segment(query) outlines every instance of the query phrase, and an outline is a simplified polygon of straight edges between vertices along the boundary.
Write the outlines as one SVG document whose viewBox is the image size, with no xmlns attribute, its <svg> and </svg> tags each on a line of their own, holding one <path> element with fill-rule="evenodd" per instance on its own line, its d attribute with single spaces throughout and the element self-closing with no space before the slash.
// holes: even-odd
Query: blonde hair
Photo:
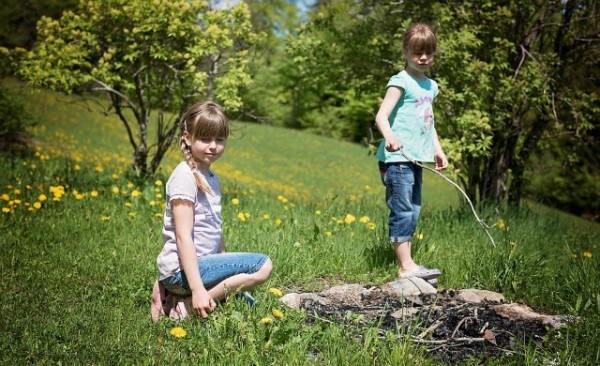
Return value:
<svg viewBox="0 0 600 366">
<path fill-rule="evenodd" d="M 412 52 L 419 53 L 423 52 L 430 53 L 435 53 L 437 49 L 437 38 L 429 25 L 422 23 L 416 23 L 407 28 L 403 36 L 403 52 Z"/>
<path fill-rule="evenodd" d="M 189 133 L 189 138 L 192 142 L 200 138 L 228 138 L 229 134 L 229 124 L 225 115 L 221 107 L 217 104 L 213 102 L 201 102 L 193 105 L 186 111 L 180 123 L 180 130 L 181 134 L 180 143 L 180 148 L 184 155 L 186 161 L 192 170 L 198 188 L 203 191 L 212 194 L 213 193 L 209 185 L 203 181 L 192 155 L 191 146 L 186 143 L 184 136 L 184 132 Z"/>
</svg>

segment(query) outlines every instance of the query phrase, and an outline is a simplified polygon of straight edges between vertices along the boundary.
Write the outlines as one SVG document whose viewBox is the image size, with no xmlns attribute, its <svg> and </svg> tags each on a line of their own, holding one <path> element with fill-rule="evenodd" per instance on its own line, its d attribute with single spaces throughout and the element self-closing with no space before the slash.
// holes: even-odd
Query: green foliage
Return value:
<svg viewBox="0 0 600 366">
<path fill-rule="evenodd" d="M 400 37 L 410 23 L 423 22 L 431 24 L 438 35 L 439 49 L 431 76 L 440 83 L 440 95 L 435 104 L 436 127 L 458 178 L 474 200 L 518 203 L 526 185 L 525 174 L 533 156 L 558 134 L 564 135 L 560 151 L 573 144 L 593 145 L 584 136 L 598 124 L 595 117 L 598 113 L 597 81 L 587 81 L 582 70 L 596 70 L 598 55 L 598 23 L 593 20 L 597 8 L 587 1 L 556 1 L 512 2 L 487 0 L 475 2 L 468 1 L 430 2 L 425 6 L 412 2 L 397 3 L 364 1 L 322 2 L 311 14 L 310 20 L 289 43 L 288 51 L 297 66 L 299 82 L 307 91 L 300 96 L 300 121 L 304 127 L 333 136 L 341 136 L 358 141 L 364 127 L 371 123 L 381 98 L 386 81 L 403 67 Z"/>
<path fill-rule="evenodd" d="M 24 102 L 21 97 L 10 90 L 0 86 L 0 152 L 7 152 L 13 150 L 20 145 L 23 145 L 29 141 L 28 132 L 28 128 L 34 125 L 33 116 L 26 110 Z"/>
<path fill-rule="evenodd" d="M 176 123 L 184 109 L 195 100 L 210 99 L 220 103 L 228 110 L 237 110 L 241 105 L 239 91 L 251 82 L 247 67 L 250 47 L 257 41 L 257 35 L 252 32 L 248 7 L 242 3 L 225 10 L 211 10 L 204 1 L 144 1 L 105 0 L 89 2 L 81 2 L 77 12 L 68 11 L 58 20 L 43 17 L 38 24 L 39 45 L 22 60 L 19 74 L 33 85 L 67 93 L 89 91 L 106 94 L 110 99 L 111 111 L 119 116 L 128 134 L 134 152 L 134 166 L 142 175 L 154 173 L 177 131 Z M 151 145 L 148 140 L 148 126 L 152 113 L 156 113 L 156 138 Z M 148 155 L 154 156 L 152 162 L 147 164 Z"/>
</svg>

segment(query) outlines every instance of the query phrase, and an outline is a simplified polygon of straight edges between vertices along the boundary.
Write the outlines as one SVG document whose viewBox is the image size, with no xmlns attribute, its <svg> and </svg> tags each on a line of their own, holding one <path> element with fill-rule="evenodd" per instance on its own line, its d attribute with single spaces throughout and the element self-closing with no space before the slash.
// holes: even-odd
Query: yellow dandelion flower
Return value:
<svg viewBox="0 0 600 366">
<path fill-rule="evenodd" d="M 8 189 L 9 189 L 9 190 L 14 188 L 13 185 L 9 184 L 5 187 Z"/>
<path fill-rule="evenodd" d="M 164 196 L 160 193 L 156 193 L 155 196 L 157 198 L 161 198 Z"/>
<path fill-rule="evenodd" d="M 40 209 L 41 207 L 41 203 L 36 201 L 36 202 L 33 203 L 33 207 L 36 209 Z"/>
<path fill-rule="evenodd" d="M 37 165 L 35 164 L 31 164 L 30 168 L 33 170 L 35 170 L 37 167 Z"/>
<path fill-rule="evenodd" d="M 590 251 L 585 251 L 584 253 L 583 251 L 583 256 L 587 258 L 592 258 L 592 252 Z"/>
<path fill-rule="evenodd" d="M 39 194 L 38 200 L 42 202 L 47 200 L 47 196 L 45 194 L 41 194 L 40 196 Z"/>
<path fill-rule="evenodd" d="M 265 317 L 263 318 L 262 318 L 260 322 L 263 324 L 267 325 L 272 323 L 273 322 L 273 318 L 269 317 Z"/>
<path fill-rule="evenodd" d="M 141 193 L 140 191 L 136 189 L 137 190 L 133 190 L 131 193 L 131 196 L 134 197 L 138 197 L 142 195 L 142 191 Z"/>
<path fill-rule="evenodd" d="M 74 197 L 78 200 L 80 200 L 84 197 L 83 194 L 78 194 Z"/>
<path fill-rule="evenodd" d="M 115 173 L 113 173 L 112 176 L 112 178 L 116 180 L 117 179 L 119 178 L 119 175 Z"/>
<path fill-rule="evenodd" d="M 420 233 L 416 235 L 416 238 L 420 240 L 422 240 L 424 236 L 423 233 Z"/>
<path fill-rule="evenodd" d="M 576 253 L 572 253 L 571 256 L 572 259 L 576 259 L 577 258 L 577 254 Z"/>
<path fill-rule="evenodd" d="M 243 212 L 239 212 L 237 216 L 240 221 L 244 222 L 246 221 L 246 217 L 244 213 Z"/>
<path fill-rule="evenodd" d="M 499 219 L 497 223 L 498 228 L 501 228 L 499 229 L 504 230 L 506 226 L 506 225 L 503 219 Z"/>
<path fill-rule="evenodd" d="M 282 220 L 280 219 L 276 219 L 275 222 L 275 224 L 279 226 L 280 225 L 282 224 Z"/>
<path fill-rule="evenodd" d="M 514 246 L 512 247 L 516 246 L 517 243 L 513 241 L 510 241 L 511 246 Z"/>
<path fill-rule="evenodd" d="M 1 199 L 5 201 L 9 201 L 10 200 L 10 196 L 6 194 L 2 194 L 0 197 Z"/>
<path fill-rule="evenodd" d="M 170 334 L 177 338 L 182 338 L 186 336 L 187 332 L 181 327 L 175 327 L 170 330 Z"/>
<path fill-rule="evenodd" d="M 265 214 L 261 217 L 265 220 L 267 220 L 271 217 L 270 216 L 269 214 Z"/>
<path fill-rule="evenodd" d="M 238 198 L 233 198 L 231 201 L 232 204 L 234 205 L 238 205 L 240 202 Z"/>
<path fill-rule="evenodd" d="M 281 318 L 285 315 L 282 312 L 277 309 L 272 309 L 272 315 L 276 318 Z"/>
<path fill-rule="evenodd" d="M 270 293 L 278 297 L 284 296 L 283 295 L 282 291 L 276 288 L 269 288 L 269 293 Z"/>
<path fill-rule="evenodd" d="M 15 205 L 20 205 L 22 201 L 18 199 L 14 199 L 16 200 L 12 201 L 14 204 Z"/>
<path fill-rule="evenodd" d="M 14 192 L 15 195 L 17 195 L 21 194 L 21 190 L 19 189 L 15 189 Z"/>
<path fill-rule="evenodd" d="M 110 219 L 110 217 L 108 216 L 102 216 L 102 220 L 105 221 L 109 221 Z"/>
<path fill-rule="evenodd" d="M 157 186 L 162 186 L 163 182 L 161 180 L 157 180 L 153 183 Z"/>
<path fill-rule="evenodd" d="M 350 214 L 346 214 L 345 218 L 344 216 L 344 221 L 347 225 L 348 224 L 352 223 L 356 221 L 356 217 Z"/>
<path fill-rule="evenodd" d="M 96 166 L 94 169 L 96 172 L 101 173 L 105 170 L 104 169 L 102 166 Z"/>
<path fill-rule="evenodd" d="M 80 165 L 76 164 L 74 167 L 74 171 L 75 170 L 77 171 L 81 169 Z M 32 167 L 33 169 L 33 166 Z"/>
<path fill-rule="evenodd" d="M 2 210 L 3 213 L 7 213 L 11 212 L 11 209 L 6 207 L 3 207 Z"/>
<path fill-rule="evenodd" d="M 158 203 L 156 201 L 152 200 L 149 202 L 150 206 L 154 206 Z"/>
<path fill-rule="evenodd" d="M 134 184 L 130 182 L 127 183 L 127 188 L 133 188 L 134 186 Z"/>
<path fill-rule="evenodd" d="M 32 186 L 30 185 L 26 185 L 26 189 L 31 190 L 32 188 Z"/>
<path fill-rule="evenodd" d="M 365 187 L 364 187 L 366 191 L 367 191 L 371 190 L 371 186 L 369 185 L 365 185 Z"/>
<path fill-rule="evenodd" d="M 162 218 L 163 216 L 163 214 L 161 213 L 155 213 L 154 215 L 155 217 L 159 217 Z"/>
<path fill-rule="evenodd" d="M 342 224 L 345 222 L 343 220 L 339 219 L 337 222 L 337 224 Z"/>
<path fill-rule="evenodd" d="M 316 210 L 315 213 L 317 215 L 321 215 L 322 211 L 321 213 L 321 210 Z"/>
<path fill-rule="evenodd" d="M 370 220 L 371 219 L 367 216 L 363 216 L 358 220 L 362 223 L 368 223 Z"/>
<path fill-rule="evenodd" d="M 118 187 L 114 186 L 112 188 L 112 192 L 116 194 L 120 193 L 118 192 L 120 191 Z"/>
<path fill-rule="evenodd" d="M 90 195 L 93 197 L 97 197 L 99 194 L 99 192 L 95 190 L 91 191 Z"/>
<path fill-rule="evenodd" d="M 244 216 L 247 218 L 248 218 L 252 215 L 248 212 L 246 212 L 245 214 L 244 212 Z"/>
<path fill-rule="evenodd" d="M 326 233 L 327 238 L 328 237 L 332 237 L 332 232 L 328 231 Z"/>
<path fill-rule="evenodd" d="M 134 212 L 130 212 L 129 215 L 131 217 L 135 217 L 135 213 Z"/>
<path fill-rule="evenodd" d="M 376 224 L 374 223 L 368 223 L 367 225 L 369 229 L 374 230 L 376 228 Z"/>
</svg>

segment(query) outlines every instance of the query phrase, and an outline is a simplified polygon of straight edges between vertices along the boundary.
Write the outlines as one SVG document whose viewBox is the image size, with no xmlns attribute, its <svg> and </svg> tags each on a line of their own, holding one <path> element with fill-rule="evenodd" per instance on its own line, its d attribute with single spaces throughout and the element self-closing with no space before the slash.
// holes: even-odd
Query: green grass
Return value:
<svg viewBox="0 0 600 366">
<path fill-rule="evenodd" d="M 44 92 L 30 98 L 30 108 L 41 120 L 34 132 L 41 145 L 28 156 L 0 158 L 0 207 L 8 211 L 0 213 L 0 287 L 0 364 L 217 364 L 250 365 L 438 364 L 423 350 L 391 331 L 379 338 L 374 324 L 358 327 L 347 327 L 322 321 L 307 325 L 304 312 L 285 309 L 267 289 L 272 286 L 284 291 L 315 291 L 337 283 L 382 283 L 393 279 L 397 268 L 386 235 L 386 211 L 374 158 L 362 147 L 285 129 L 238 123 L 223 160 L 214 165 L 222 180 L 224 232 L 229 251 L 260 251 L 272 257 L 275 269 L 268 283 L 252 291 L 260 305 L 250 309 L 240 300 L 230 299 L 206 320 L 196 319 L 180 322 L 163 321 L 153 326 L 149 320 L 149 297 L 156 274 L 155 259 L 161 248 L 160 232 L 164 184 L 141 181 L 128 173 L 129 147 L 116 120 L 90 113 L 73 105 L 63 105 L 56 94 Z M 502 292 L 507 298 L 552 312 L 579 316 L 580 323 L 549 337 L 541 349 L 522 345 L 511 358 L 487 360 L 487 364 L 534 365 L 554 359 L 561 364 L 592 365 L 600 363 L 600 337 L 595 333 L 600 325 L 600 279 L 598 242 L 600 227 L 534 205 L 502 212 L 483 209 L 481 215 L 490 225 L 498 246 L 494 248 L 469 211 L 457 206 L 457 194 L 438 177 L 426 176 L 426 202 L 413 251 L 417 261 L 438 266 L 443 272 L 441 287 L 458 288 L 473 287 Z M 164 182 L 180 155 L 173 151 L 156 179 Z M 267 326 L 260 321 L 275 307 L 286 314 Z M 187 331 L 185 338 L 175 338 L 168 333 L 176 325 Z M 65 194 L 54 202 L 52 192 L 56 186 L 65 186 Z M 477 364 L 480 360 L 469 360 L 465 364 Z M 346 223 L 349 214 L 357 220 Z"/>
</svg>

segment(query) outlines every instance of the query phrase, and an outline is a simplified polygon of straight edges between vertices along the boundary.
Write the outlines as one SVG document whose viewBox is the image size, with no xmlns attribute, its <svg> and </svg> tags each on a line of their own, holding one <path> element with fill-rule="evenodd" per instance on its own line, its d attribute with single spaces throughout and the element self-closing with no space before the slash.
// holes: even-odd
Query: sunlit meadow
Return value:
<svg viewBox="0 0 600 366">
<path fill-rule="evenodd" d="M 388 332 L 379 335 L 376 324 L 339 326 L 325 319 L 307 323 L 305 312 L 286 309 L 277 298 L 291 291 L 315 291 L 340 283 L 380 284 L 394 279 L 397 268 L 386 238 L 386 209 L 374 159 L 364 147 L 299 132 L 259 125 L 237 123 L 225 155 L 214 167 L 222 180 L 224 229 L 228 251 L 259 251 L 272 257 L 275 269 L 268 283 L 252 291 L 259 305 L 249 308 L 242 300 L 233 297 L 221 303 L 208 320 L 163 321 L 153 325 L 149 319 L 150 292 L 156 275 L 155 260 L 161 246 L 160 232 L 164 205 L 164 183 L 180 157 L 177 151 L 170 152 L 157 176 L 147 182 L 129 172 L 130 150 L 124 130 L 116 119 L 84 110 L 58 94 L 43 92 L 28 96 L 29 108 L 40 120 L 33 132 L 37 142 L 26 155 L 0 157 L 0 225 L 1 231 L 0 364 L 206 364 L 267 365 L 439 364 L 403 334 Z M 414 255 L 420 263 L 437 265 L 443 272 L 439 287 L 458 288 L 472 287 L 501 292 L 508 298 L 552 312 L 579 316 L 579 324 L 549 337 L 543 347 L 533 348 L 525 343 L 507 359 L 487 360 L 488 364 L 595 364 L 599 362 L 600 271 L 598 267 L 598 226 L 533 205 L 517 209 L 478 208 L 497 244 L 494 248 L 468 209 L 461 209 L 457 193 L 438 177 L 426 175 L 424 211 L 414 241 Z M 466 364 L 476 364 L 482 360 L 465 360 Z"/>
</svg>

